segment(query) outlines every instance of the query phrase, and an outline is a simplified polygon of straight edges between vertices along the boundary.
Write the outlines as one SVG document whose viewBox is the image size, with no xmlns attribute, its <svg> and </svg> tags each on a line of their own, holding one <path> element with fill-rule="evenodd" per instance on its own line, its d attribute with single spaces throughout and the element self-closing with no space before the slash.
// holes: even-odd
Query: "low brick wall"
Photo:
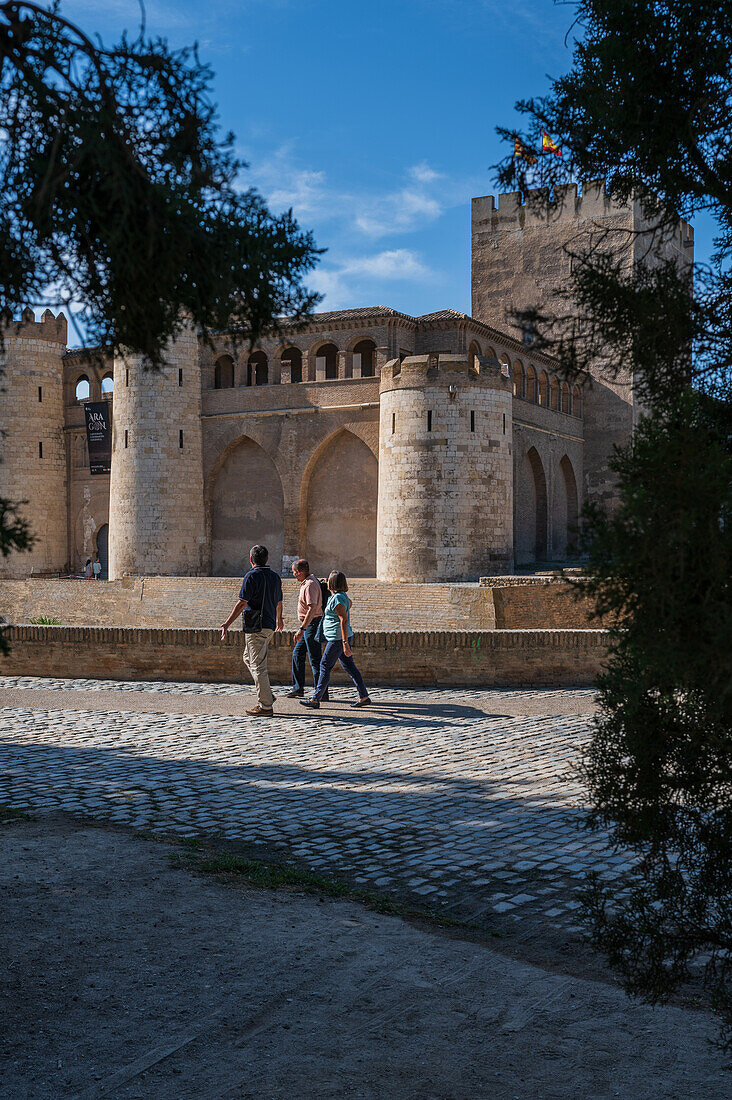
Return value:
<svg viewBox="0 0 732 1100">
<path fill-rule="evenodd" d="M 397 686 L 577 686 L 593 684 L 606 653 L 607 635 L 603 630 L 518 630 L 419 632 L 366 632 L 355 635 L 355 656 L 367 684 Z M 222 644 L 219 631 L 199 629 L 148 629 L 113 627 L 12 626 L 5 633 L 12 648 L 8 656 L 0 657 L 0 674 L 212 682 L 236 682 L 249 679 L 242 666 L 243 634 L 233 630 Z M 274 683 L 289 683 L 292 635 L 288 632 L 275 636 L 268 663 Z M 340 667 L 333 679 L 339 683 L 348 682 Z"/>
</svg>

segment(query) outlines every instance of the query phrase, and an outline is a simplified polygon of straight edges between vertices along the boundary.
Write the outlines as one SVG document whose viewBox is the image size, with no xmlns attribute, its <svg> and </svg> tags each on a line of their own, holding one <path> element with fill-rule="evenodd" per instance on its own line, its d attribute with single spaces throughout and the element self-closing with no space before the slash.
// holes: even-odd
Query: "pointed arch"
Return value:
<svg viewBox="0 0 732 1100">
<path fill-rule="evenodd" d="M 301 488 L 301 547 L 313 570 L 320 575 L 326 575 L 332 569 L 340 569 L 348 576 L 370 577 L 376 575 L 376 528 L 378 481 L 378 464 L 375 454 L 363 440 L 343 427 L 325 439 L 311 456 L 304 473 Z"/>
<path fill-rule="evenodd" d="M 218 576 L 240 576 L 247 571 L 249 549 L 259 542 L 268 548 L 270 566 L 278 572 L 281 566 L 284 544 L 284 495 L 281 479 L 273 460 L 260 445 L 248 436 L 242 436 L 228 446 L 214 467 L 208 493 L 212 574 Z"/>
<path fill-rule="evenodd" d="M 572 553 L 573 547 L 577 532 L 578 514 L 578 496 L 577 483 L 573 467 L 569 458 L 566 454 L 560 459 L 556 484 L 556 499 L 554 503 L 552 528 L 553 556 L 558 559 L 564 559 Z"/>
<path fill-rule="evenodd" d="M 547 559 L 547 483 L 543 464 L 536 447 L 531 447 L 519 462 L 516 474 L 514 498 L 514 540 L 516 565 L 524 565 Z"/>
</svg>

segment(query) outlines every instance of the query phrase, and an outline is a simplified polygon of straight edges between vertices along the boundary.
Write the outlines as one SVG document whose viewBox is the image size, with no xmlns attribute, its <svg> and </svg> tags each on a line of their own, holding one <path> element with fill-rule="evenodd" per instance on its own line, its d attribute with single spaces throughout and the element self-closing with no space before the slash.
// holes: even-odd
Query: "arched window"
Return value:
<svg viewBox="0 0 732 1100">
<path fill-rule="evenodd" d="M 551 380 L 551 388 L 550 405 L 552 409 L 558 411 L 560 407 L 560 386 L 557 378 L 553 376 Z"/>
<path fill-rule="evenodd" d="M 222 355 L 216 361 L 214 371 L 214 388 L 219 389 L 234 387 L 234 365 L 231 356 L 227 355 Z"/>
<path fill-rule="evenodd" d="M 323 371 L 326 380 L 338 379 L 338 350 L 334 344 L 330 343 L 323 346 L 319 349 L 316 359 L 316 373 L 318 369 Z"/>
<path fill-rule="evenodd" d="M 499 361 L 502 375 L 506 377 L 510 377 L 510 371 L 511 367 L 510 360 L 508 356 L 504 354 L 501 356 Z"/>
<path fill-rule="evenodd" d="M 526 372 L 526 399 L 533 403 L 537 403 L 537 379 L 536 372 L 533 366 L 529 365 Z"/>
<path fill-rule="evenodd" d="M 264 385 L 268 383 L 268 360 L 266 354 L 260 350 L 251 355 L 248 362 L 247 377 L 247 385 Z"/>
<path fill-rule="evenodd" d="M 470 345 L 468 359 L 469 357 L 469 363 L 472 369 L 477 370 L 479 365 L 478 363 L 478 359 L 481 355 L 481 350 L 479 344 L 475 341 Z"/>
<path fill-rule="evenodd" d="M 514 364 L 513 387 L 514 396 L 521 398 L 526 397 L 525 380 L 525 375 L 523 365 L 520 360 L 516 360 Z"/>
<path fill-rule="evenodd" d="M 355 377 L 357 377 L 357 371 L 360 366 L 360 377 L 370 377 L 374 376 L 375 370 L 375 355 L 376 347 L 372 340 L 362 340 L 354 347 L 353 354 L 353 372 Z"/>
<path fill-rule="evenodd" d="M 570 388 L 567 382 L 562 383 L 561 400 L 561 411 L 567 414 L 571 414 L 571 397 Z"/>
<path fill-rule="evenodd" d="M 538 403 L 544 407 L 548 407 L 549 403 L 549 379 L 546 372 L 542 371 L 539 378 L 538 389 Z"/>
<path fill-rule="evenodd" d="M 88 399 L 90 395 L 90 385 L 88 376 L 82 374 L 77 380 L 75 388 L 75 397 L 77 401 L 80 401 Z"/>
<path fill-rule="evenodd" d="M 290 382 L 295 383 L 302 382 L 302 352 L 297 348 L 293 346 L 286 349 L 281 356 L 281 361 L 283 365 L 289 365 L 290 371 Z"/>
<path fill-rule="evenodd" d="M 573 391 L 572 402 L 572 411 L 574 416 L 581 418 L 583 414 L 582 405 L 582 393 L 579 386 L 575 386 Z"/>
<path fill-rule="evenodd" d="M 101 380 L 101 395 L 112 394 L 114 387 L 113 376 L 111 372 L 106 373 Z"/>
</svg>

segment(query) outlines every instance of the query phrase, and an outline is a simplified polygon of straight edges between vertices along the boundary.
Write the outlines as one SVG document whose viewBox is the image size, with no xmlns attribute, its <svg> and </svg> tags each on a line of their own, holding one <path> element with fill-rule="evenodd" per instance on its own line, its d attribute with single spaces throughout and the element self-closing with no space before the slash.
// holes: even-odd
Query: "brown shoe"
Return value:
<svg viewBox="0 0 732 1100">
<path fill-rule="evenodd" d="M 246 709 L 245 713 L 248 715 L 258 717 L 260 716 L 265 717 L 273 717 L 273 708 L 266 709 L 258 705 L 253 708 Z"/>
</svg>

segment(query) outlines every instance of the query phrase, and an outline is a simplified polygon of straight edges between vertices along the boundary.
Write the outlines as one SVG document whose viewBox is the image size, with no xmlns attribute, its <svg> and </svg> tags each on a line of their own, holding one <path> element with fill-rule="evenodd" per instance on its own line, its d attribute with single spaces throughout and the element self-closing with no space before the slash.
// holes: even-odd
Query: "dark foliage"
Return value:
<svg viewBox="0 0 732 1100">
<path fill-rule="evenodd" d="M 166 343 L 184 318 L 205 335 L 227 327 L 248 343 L 277 328 L 279 315 L 304 320 L 319 299 L 302 284 L 319 257 L 310 233 L 300 231 L 290 211 L 275 217 L 254 190 L 241 190 L 236 179 L 245 165 L 232 154 L 233 136 L 220 137 L 210 96 L 211 74 L 193 48 L 172 52 L 163 39 L 127 41 L 107 50 L 61 16 L 57 2 L 48 9 L 30 0 L 5 0 L 0 3 L 0 309 L 13 315 L 29 304 L 74 305 L 88 343 L 128 349 L 144 355 L 152 369 L 160 365 Z M 10 522 L 12 511 L 6 502 L 0 512 L 0 546 L 4 553 L 27 546 L 27 531 Z"/>
<path fill-rule="evenodd" d="M 732 999 L 729 986 L 732 946 L 732 609 L 730 590 L 732 522 L 732 414 L 730 406 L 732 331 L 732 4 L 729 0 L 582 0 L 574 6 L 579 34 L 570 73 L 553 82 L 549 96 L 517 104 L 528 125 L 525 131 L 503 130 L 513 152 L 517 135 L 525 150 L 538 150 L 544 128 L 560 143 L 564 156 L 539 157 L 536 165 L 511 155 L 498 167 L 498 180 L 544 210 L 564 204 L 568 182 L 604 178 L 612 200 L 637 202 L 644 219 L 633 239 L 602 231 L 576 245 L 569 284 L 554 312 L 531 310 L 519 319 L 536 333 L 536 346 L 557 355 L 567 375 L 630 376 L 645 417 L 614 464 L 619 505 L 612 514 L 586 506 L 581 541 L 589 562 L 587 582 L 599 613 L 612 619 L 611 654 L 601 682 L 601 711 L 585 764 L 593 810 L 591 824 L 607 827 L 618 844 L 636 849 L 639 861 L 628 896 L 595 880 L 587 894 L 592 932 L 631 991 L 655 1002 L 667 998 L 699 963 L 722 1019 L 722 1043 L 732 1049 Z M 691 270 L 672 263 L 668 243 L 677 221 L 710 210 L 720 226 L 713 264 Z M 624 248 L 633 245 L 634 263 L 628 263 Z"/>
<path fill-rule="evenodd" d="M 318 257 L 310 234 L 299 231 L 291 213 L 272 216 L 257 192 L 237 188 L 237 174 L 245 166 L 232 155 L 232 137 L 220 138 L 210 94 L 211 71 L 199 62 L 195 48 L 172 52 L 163 39 L 127 41 L 107 50 L 62 18 L 56 4 L 50 12 L 29 0 L 0 2 L 0 302 L 10 311 L 54 298 L 57 304 L 78 303 L 90 343 L 129 347 L 158 365 L 166 341 L 184 315 L 205 332 L 233 326 L 253 340 L 273 325 L 278 314 L 304 317 L 318 300 L 301 282 Z"/>
</svg>

